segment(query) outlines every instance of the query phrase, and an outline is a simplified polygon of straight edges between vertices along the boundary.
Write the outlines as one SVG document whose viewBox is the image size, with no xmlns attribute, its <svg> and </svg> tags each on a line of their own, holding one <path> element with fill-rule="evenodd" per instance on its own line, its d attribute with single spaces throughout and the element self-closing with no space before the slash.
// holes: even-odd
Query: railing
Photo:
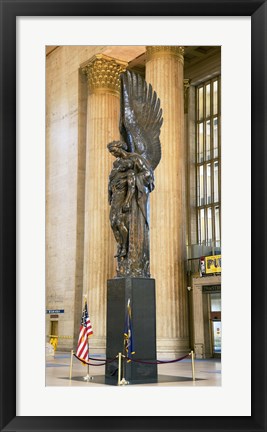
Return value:
<svg viewBox="0 0 267 432">
<path fill-rule="evenodd" d="M 195 244 L 187 245 L 187 258 L 190 259 L 197 259 L 203 256 L 216 255 L 221 253 L 221 245 L 219 241 L 215 242 L 212 241 L 206 244 Z"/>
<path fill-rule="evenodd" d="M 220 242 L 210 242 L 210 244 L 198 244 L 188 245 L 187 248 L 187 272 L 188 276 L 197 275 L 201 275 L 202 271 L 201 270 L 200 261 L 201 257 L 217 255 L 221 255 L 221 251 Z"/>
</svg>

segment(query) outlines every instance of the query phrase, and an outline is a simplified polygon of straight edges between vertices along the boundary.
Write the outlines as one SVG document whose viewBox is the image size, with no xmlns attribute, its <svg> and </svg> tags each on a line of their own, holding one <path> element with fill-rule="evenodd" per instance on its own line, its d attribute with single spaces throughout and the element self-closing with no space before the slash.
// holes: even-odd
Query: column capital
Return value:
<svg viewBox="0 0 267 432">
<path fill-rule="evenodd" d="M 100 90 L 108 91 L 114 93 L 119 94 L 120 90 L 120 74 L 126 70 L 128 63 L 119 60 L 102 54 L 95 54 L 90 60 L 86 62 L 81 65 L 81 71 L 87 76 L 89 93 L 93 93 Z"/>
<path fill-rule="evenodd" d="M 155 58 L 159 58 L 165 56 L 175 56 L 183 65 L 184 61 L 184 47 L 182 46 L 146 46 L 147 61 L 149 61 Z"/>
<path fill-rule="evenodd" d="M 184 112 L 187 113 L 188 113 L 188 91 L 190 87 L 190 81 L 192 80 L 188 79 L 184 79 Z"/>
</svg>

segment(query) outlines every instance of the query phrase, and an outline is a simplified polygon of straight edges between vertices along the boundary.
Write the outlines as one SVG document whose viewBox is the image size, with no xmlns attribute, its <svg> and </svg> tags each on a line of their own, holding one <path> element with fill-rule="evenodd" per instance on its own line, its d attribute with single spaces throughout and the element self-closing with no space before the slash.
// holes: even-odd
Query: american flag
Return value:
<svg viewBox="0 0 267 432">
<path fill-rule="evenodd" d="M 92 327 L 88 313 L 87 304 L 86 300 L 85 303 L 84 308 L 83 310 L 81 320 L 80 330 L 78 342 L 77 350 L 76 354 L 79 358 L 87 361 L 89 356 L 89 350 L 88 337 L 92 335 L 93 333 Z"/>
</svg>

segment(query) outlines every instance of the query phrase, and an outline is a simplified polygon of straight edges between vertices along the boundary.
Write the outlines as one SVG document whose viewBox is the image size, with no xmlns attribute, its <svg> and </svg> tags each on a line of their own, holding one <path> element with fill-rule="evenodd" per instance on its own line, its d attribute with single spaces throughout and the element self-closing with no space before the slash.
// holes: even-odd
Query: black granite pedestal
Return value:
<svg viewBox="0 0 267 432">
<path fill-rule="evenodd" d="M 106 356 L 108 363 L 106 364 L 105 379 L 107 384 L 111 384 L 118 381 L 118 359 L 110 362 L 119 352 L 123 353 L 124 345 L 124 329 L 128 298 L 130 302 L 132 314 L 132 331 L 135 353 L 133 356 L 134 361 L 128 362 L 124 361 L 123 368 L 123 374 L 125 379 L 131 383 L 148 383 L 157 382 L 156 345 L 156 319 L 155 296 L 155 280 L 148 278 L 115 278 L 107 281 L 107 337 Z"/>
</svg>

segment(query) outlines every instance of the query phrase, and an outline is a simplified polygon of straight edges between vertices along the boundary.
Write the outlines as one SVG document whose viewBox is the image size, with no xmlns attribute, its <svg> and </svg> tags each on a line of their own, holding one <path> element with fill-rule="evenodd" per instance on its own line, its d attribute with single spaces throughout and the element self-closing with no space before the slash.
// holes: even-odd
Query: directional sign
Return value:
<svg viewBox="0 0 267 432">
<path fill-rule="evenodd" d="M 64 313 L 64 309 L 47 309 L 46 312 L 48 314 L 60 314 Z"/>
</svg>

